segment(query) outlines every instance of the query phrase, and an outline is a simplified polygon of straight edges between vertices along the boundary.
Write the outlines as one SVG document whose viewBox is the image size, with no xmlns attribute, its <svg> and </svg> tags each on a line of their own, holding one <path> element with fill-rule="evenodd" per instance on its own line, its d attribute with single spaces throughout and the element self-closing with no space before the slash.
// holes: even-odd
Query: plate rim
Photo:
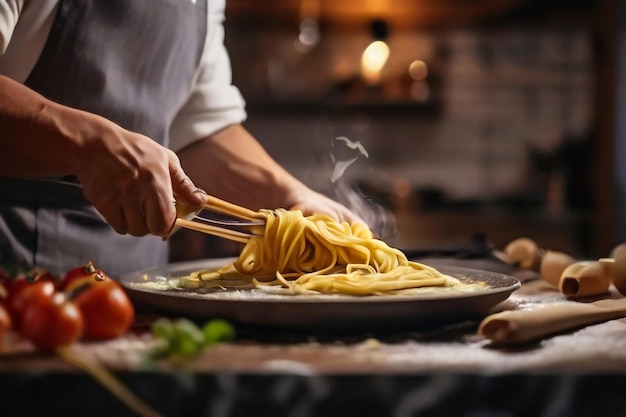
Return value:
<svg viewBox="0 0 626 417">
<path fill-rule="evenodd" d="M 268 298 L 258 297 L 211 297 L 206 294 L 191 292 L 179 292 L 160 289 L 138 288 L 134 283 L 140 284 L 137 277 L 163 270 L 192 269 L 197 265 L 223 265 L 236 259 L 236 257 L 226 257 L 224 258 L 208 258 L 190 261 L 176 262 L 157 267 L 143 269 L 121 275 L 119 281 L 124 288 L 131 291 L 182 299 L 202 300 L 208 302 L 232 303 L 301 304 L 333 304 L 344 303 L 349 304 L 372 303 L 433 302 L 449 300 L 470 299 L 505 293 L 511 294 L 521 287 L 521 281 L 513 276 L 499 272 L 454 266 L 437 266 L 436 270 L 458 277 L 464 273 L 474 275 L 486 274 L 493 278 L 497 277 L 506 279 L 509 284 L 472 292 L 453 292 L 430 295 L 419 294 L 411 295 L 371 295 L 363 296 L 343 294 L 296 295 L 282 294 L 267 294 Z M 467 279 L 479 281 L 473 277 L 463 276 Z"/>
</svg>

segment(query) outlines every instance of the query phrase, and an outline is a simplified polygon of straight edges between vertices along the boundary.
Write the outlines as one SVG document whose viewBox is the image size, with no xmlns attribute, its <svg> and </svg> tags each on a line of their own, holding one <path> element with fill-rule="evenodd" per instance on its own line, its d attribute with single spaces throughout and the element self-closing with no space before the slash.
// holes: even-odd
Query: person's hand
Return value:
<svg viewBox="0 0 626 417">
<path fill-rule="evenodd" d="M 173 195 L 193 206 L 201 206 L 205 199 L 205 194 L 195 186 L 182 169 L 178 158 L 175 153 L 143 135 L 128 131 L 106 120 L 98 118 L 93 124 L 94 128 L 85 137 L 83 157 L 77 174 L 87 198 L 115 231 L 121 234 L 130 234 L 136 236 L 150 234 L 166 237 L 175 220 L 176 214 Z"/>
<path fill-rule="evenodd" d="M 387 238 L 394 235 L 397 231 L 395 219 L 392 213 L 381 205 L 375 203 L 354 195 L 352 199 L 346 194 L 347 205 L 342 204 L 312 190 L 301 184 L 289 193 L 288 201 L 297 201 L 289 208 L 301 210 L 306 215 L 311 215 L 317 213 L 329 215 L 339 222 L 346 221 L 350 223 L 357 222 L 361 223 L 367 226 L 377 238 Z"/>
<path fill-rule="evenodd" d="M 63 105 L 47 99 L 24 85 L 0 74 L 0 172 L 0 176 L 17 177 L 59 177 L 73 175 L 81 182 L 86 197 L 115 231 L 139 236 L 147 234 L 166 236 L 175 220 L 174 194 L 181 201 L 193 206 L 201 206 L 205 198 L 183 171 L 176 155 L 147 137 L 124 129 L 109 120 L 89 112 Z"/>
<path fill-rule="evenodd" d="M 288 208 L 293 209 L 301 210 L 304 215 L 321 214 L 327 215 L 340 222 L 349 222 L 347 223 L 359 222 L 367 224 L 363 219 L 343 205 L 325 196 L 306 187 L 299 187 L 292 191 L 288 200 L 295 202 Z"/>
</svg>

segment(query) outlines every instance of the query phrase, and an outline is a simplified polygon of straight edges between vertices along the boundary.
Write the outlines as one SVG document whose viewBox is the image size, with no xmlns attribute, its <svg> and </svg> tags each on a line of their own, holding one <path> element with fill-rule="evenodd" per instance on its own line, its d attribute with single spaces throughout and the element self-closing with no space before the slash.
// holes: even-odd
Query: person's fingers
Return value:
<svg viewBox="0 0 626 417">
<path fill-rule="evenodd" d="M 194 206 L 199 206 L 206 200 L 183 171 L 176 154 L 145 136 L 130 132 L 115 126 L 106 125 L 99 136 L 92 142 L 105 151 L 89 153 L 93 160 L 85 164 L 78 176 L 86 196 L 106 222 L 118 233 L 139 236 L 149 233 L 160 236 L 166 236 L 176 218 L 176 208 L 174 204 L 174 195 L 180 195 L 182 200 Z"/>
<path fill-rule="evenodd" d="M 149 229 L 146 223 L 146 219 L 144 213 L 144 207 L 141 205 L 135 204 L 124 206 L 124 214 L 128 228 L 128 234 L 135 236 L 143 236 L 149 233 Z"/>
<path fill-rule="evenodd" d="M 350 223 L 358 222 L 368 225 L 366 224 L 368 223 L 355 213 L 346 207 L 342 205 L 339 205 L 338 210 L 338 216 L 340 219 L 340 221 L 346 221 Z"/>
<path fill-rule="evenodd" d="M 117 233 L 124 234 L 129 234 L 135 236 L 143 236 L 147 234 L 151 234 L 163 237 L 167 235 L 175 221 L 176 213 L 173 198 L 166 198 L 170 191 L 163 193 L 154 193 L 149 198 L 132 202 L 127 201 L 122 205 L 104 204 L 102 199 L 94 205 L 94 206 L 106 221 Z"/>
<path fill-rule="evenodd" d="M 169 198 L 163 194 L 154 194 L 146 200 L 144 204 L 145 222 L 150 233 L 159 236 L 163 237 L 167 236 L 174 224 L 176 217 L 176 211 L 173 197 Z"/>
<path fill-rule="evenodd" d="M 196 187 L 192 181 L 183 170 L 176 155 L 172 153 L 172 156 L 170 160 L 170 176 L 173 193 L 190 205 L 194 207 L 200 207 L 206 202 L 206 193 L 202 190 Z"/>
<path fill-rule="evenodd" d="M 96 209 L 102 216 L 106 221 L 116 232 L 120 234 L 124 234 L 128 233 L 128 227 L 122 206 L 118 205 L 107 204 L 105 203 L 101 204 L 97 201 L 93 204 Z"/>
<path fill-rule="evenodd" d="M 311 215 L 317 213 L 322 213 L 327 215 L 339 222 L 345 221 L 349 223 L 353 223 L 358 222 L 367 225 L 367 222 L 355 213 L 343 205 L 320 194 L 307 202 L 302 202 L 291 207 L 291 209 L 300 210 L 302 211 L 304 215 Z"/>
<path fill-rule="evenodd" d="M 332 204 L 328 204 L 324 205 L 323 204 L 317 205 L 302 203 L 291 206 L 291 210 L 298 210 L 302 211 L 303 215 L 308 216 L 316 214 L 323 214 L 328 216 L 332 218 L 336 221 L 340 221 L 339 216 Z"/>
</svg>

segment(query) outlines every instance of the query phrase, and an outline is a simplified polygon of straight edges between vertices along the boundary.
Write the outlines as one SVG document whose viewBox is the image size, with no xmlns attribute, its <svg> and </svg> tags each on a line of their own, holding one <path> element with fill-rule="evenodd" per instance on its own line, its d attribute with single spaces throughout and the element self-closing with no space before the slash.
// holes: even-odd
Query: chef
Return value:
<svg viewBox="0 0 626 417">
<path fill-rule="evenodd" d="M 279 166 L 241 125 L 246 116 L 243 99 L 231 82 L 230 62 L 223 44 L 224 0 L 4 0 L 0 2 L 0 266 L 11 268 L 44 268 L 57 275 L 90 260 L 114 277 L 126 272 L 167 263 L 168 246 L 164 240 L 175 218 L 173 195 L 194 206 L 201 205 L 205 192 L 253 209 L 297 206 L 307 213 L 324 212 L 340 220 L 357 221 L 355 215 L 341 205 L 307 187 Z"/>
</svg>

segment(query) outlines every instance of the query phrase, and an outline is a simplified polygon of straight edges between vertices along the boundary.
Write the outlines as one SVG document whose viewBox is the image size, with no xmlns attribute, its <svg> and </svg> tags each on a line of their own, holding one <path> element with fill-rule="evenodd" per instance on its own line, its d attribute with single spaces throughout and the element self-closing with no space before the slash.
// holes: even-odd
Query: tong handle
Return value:
<svg viewBox="0 0 626 417">
<path fill-rule="evenodd" d="M 265 223 L 258 213 L 248 209 L 219 199 L 211 196 L 207 196 L 207 200 L 201 208 L 194 207 L 186 203 L 175 198 L 175 202 L 177 217 L 166 239 L 173 235 L 181 227 L 219 236 L 244 243 L 252 236 L 258 236 L 262 235 L 262 229 Z M 198 215 L 203 209 L 215 213 L 230 216 L 234 220 L 228 220 L 205 218 Z M 251 228 L 245 232 L 237 231 L 236 228 Z"/>
<path fill-rule="evenodd" d="M 201 212 L 203 208 L 194 207 L 182 201 L 175 199 L 176 214 L 177 218 L 180 218 L 190 220 Z"/>
</svg>

